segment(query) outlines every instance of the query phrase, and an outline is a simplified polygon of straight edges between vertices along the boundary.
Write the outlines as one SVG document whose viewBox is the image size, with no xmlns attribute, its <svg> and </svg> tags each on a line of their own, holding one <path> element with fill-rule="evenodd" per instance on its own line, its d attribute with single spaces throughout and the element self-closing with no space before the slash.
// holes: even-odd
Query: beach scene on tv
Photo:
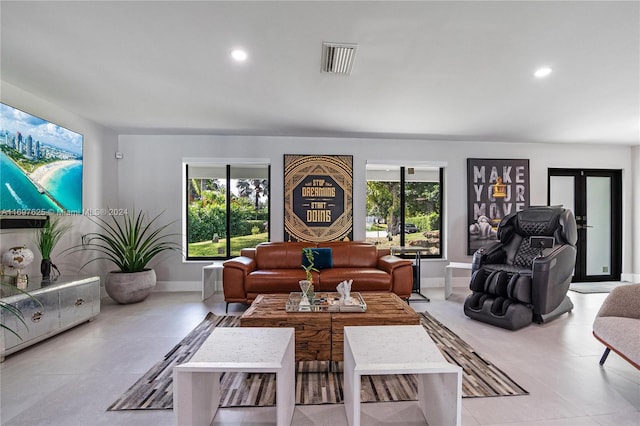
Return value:
<svg viewBox="0 0 640 426">
<path fill-rule="evenodd" d="M 40 215 L 56 213 L 82 213 L 82 152 L 83 136 L 79 134 L 10 106 L 0 103 L 0 165 L 2 185 L 0 189 L 0 212 L 4 215 Z"/>
</svg>

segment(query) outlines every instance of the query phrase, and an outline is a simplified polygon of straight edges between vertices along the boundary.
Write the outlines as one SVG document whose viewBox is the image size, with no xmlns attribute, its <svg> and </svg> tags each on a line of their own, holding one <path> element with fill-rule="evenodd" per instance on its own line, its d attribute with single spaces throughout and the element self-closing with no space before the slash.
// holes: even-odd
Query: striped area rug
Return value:
<svg viewBox="0 0 640 426">
<path fill-rule="evenodd" d="M 239 316 L 219 316 L 209 313 L 202 322 L 107 409 L 112 411 L 123 410 L 172 409 L 172 370 L 174 366 L 188 361 L 215 327 L 234 327 L 239 325 Z M 463 367 L 463 397 L 476 397 L 525 395 L 529 393 L 492 363 L 486 360 L 458 336 L 426 312 L 421 314 L 421 323 L 448 361 Z M 296 386 L 296 405 L 343 403 L 342 374 L 342 363 L 331 363 L 327 361 L 304 361 L 297 363 Z M 259 373 L 226 373 L 221 376 L 222 397 L 220 407 L 246 407 L 275 405 L 275 374 Z M 414 375 L 378 375 L 362 377 L 362 402 L 404 401 L 417 399 L 417 383 Z"/>
</svg>

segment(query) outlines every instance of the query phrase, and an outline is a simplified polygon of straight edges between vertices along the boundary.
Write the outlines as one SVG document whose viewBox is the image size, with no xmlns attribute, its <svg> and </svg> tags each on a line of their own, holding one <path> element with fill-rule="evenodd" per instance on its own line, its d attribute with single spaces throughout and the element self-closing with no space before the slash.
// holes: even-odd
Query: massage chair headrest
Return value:
<svg viewBox="0 0 640 426">
<path fill-rule="evenodd" d="M 537 236 L 554 236 L 557 244 L 566 244 L 575 245 L 577 241 L 577 228 L 575 219 L 572 211 L 558 206 L 537 206 L 528 208 L 519 212 L 513 213 L 503 218 L 498 229 L 498 239 L 504 244 L 508 243 L 515 233 L 524 237 Z"/>
</svg>

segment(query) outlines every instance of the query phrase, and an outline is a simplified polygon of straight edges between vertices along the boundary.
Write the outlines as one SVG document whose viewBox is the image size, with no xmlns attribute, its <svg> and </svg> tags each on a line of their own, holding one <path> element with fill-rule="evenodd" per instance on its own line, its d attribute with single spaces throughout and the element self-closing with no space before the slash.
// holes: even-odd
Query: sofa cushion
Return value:
<svg viewBox="0 0 640 426">
<path fill-rule="evenodd" d="M 305 271 L 301 268 L 298 269 L 286 270 L 279 269 L 273 270 L 264 269 L 255 271 L 251 273 L 246 277 L 245 286 L 247 292 L 256 293 L 274 293 L 300 291 L 299 281 L 306 278 Z"/>
<path fill-rule="evenodd" d="M 328 242 L 318 244 L 318 248 L 331 248 L 332 252 L 333 268 L 340 268 L 349 267 L 356 268 L 377 268 L 378 252 L 376 246 L 368 243 L 348 242 Z"/>
<path fill-rule="evenodd" d="M 319 270 L 333 267 L 332 252 L 332 248 L 322 248 L 308 247 L 313 250 L 314 258 L 314 267 Z M 305 267 L 309 266 L 309 262 L 306 256 L 303 251 L 301 265 Z"/>
<path fill-rule="evenodd" d="M 351 291 L 391 291 L 391 276 L 382 270 L 374 268 L 333 268 L 323 270 L 320 275 L 319 283 L 315 287 L 317 291 L 326 291 L 335 292 L 338 284 L 343 281 L 348 280 L 353 280 Z"/>
<path fill-rule="evenodd" d="M 305 272 L 302 268 L 301 257 L 302 249 L 308 247 L 308 243 L 300 242 L 283 243 L 275 242 L 260 243 L 256 248 L 256 269 L 295 269 Z"/>
</svg>

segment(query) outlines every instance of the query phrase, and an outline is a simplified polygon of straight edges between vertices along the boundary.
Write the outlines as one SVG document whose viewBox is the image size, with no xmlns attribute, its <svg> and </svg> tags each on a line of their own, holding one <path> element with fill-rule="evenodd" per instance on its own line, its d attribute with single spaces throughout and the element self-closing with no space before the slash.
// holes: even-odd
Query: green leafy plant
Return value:
<svg viewBox="0 0 640 426">
<path fill-rule="evenodd" d="M 45 222 L 44 226 L 36 231 L 36 235 L 35 242 L 38 249 L 41 254 L 43 259 L 50 259 L 53 250 L 62 237 L 71 227 L 69 224 L 65 224 L 58 218 L 51 217 Z"/>
<path fill-rule="evenodd" d="M 307 265 L 303 264 L 302 267 L 306 273 L 306 279 L 311 282 L 313 282 L 313 277 L 311 271 L 320 272 L 315 266 L 314 259 L 315 261 L 315 253 L 312 248 L 303 248 L 302 251 L 307 261 Z"/>
<path fill-rule="evenodd" d="M 147 264 L 156 256 L 167 251 L 174 251 L 182 253 L 180 244 L 170 241 L 170 237 L 179 234 L 167 234 L 166 230 L 172 224 L 159 225 L 157 222 L 162 212 L 148 221 L 143 211 L 131 215 L 127 214 L 120 216 L 109 216 L 109 220 L 98 217 L 87 217 L 99 227 L 99 231 L 90 233 L 83 236 L 83 241 L 81 245 L 72 247 L 72 252 L 83 250 L 94 250 L 102 255 L 88 261 L 83 267 L 92 262 L 99 260 L 107 260 L 115 264 L 121 272 L 140 272 L 147 269 Z"/>
</svg>

